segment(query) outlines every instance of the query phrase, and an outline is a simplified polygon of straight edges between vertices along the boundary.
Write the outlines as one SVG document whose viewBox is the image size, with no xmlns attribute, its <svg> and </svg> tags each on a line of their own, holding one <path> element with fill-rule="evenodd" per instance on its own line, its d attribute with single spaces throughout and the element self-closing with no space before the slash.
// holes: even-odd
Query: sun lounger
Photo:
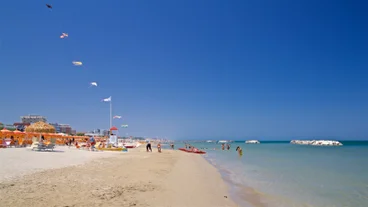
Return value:
<svg viewBox="0 0 368 207">
<path fill-rule="evenodd" d="M 45 150 L 49 150 L 53 151 L 55 147 L 55 144 L 51 143 L 45 146 Z"/>
</svg>

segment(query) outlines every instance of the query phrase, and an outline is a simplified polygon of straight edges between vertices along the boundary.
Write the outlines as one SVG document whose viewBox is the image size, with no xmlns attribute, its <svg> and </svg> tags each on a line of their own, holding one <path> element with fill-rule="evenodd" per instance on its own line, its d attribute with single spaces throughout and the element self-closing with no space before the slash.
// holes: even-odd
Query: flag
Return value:
<svg viewBox="0 0 368 207">
<path fill-rule="evenodd" d="M 119 116 L 114 116 L 113 119 L 121 119 L 123 117 Z"/>
<path fill-rule="evenodd" d="M 111 102 L 111 96 L 108 98 L 103 99 L 100 101 L 105 102 Z"/>
<path fill-rule="evenodd" d="M 120 127 L 124 128 L 128 128 L 128 125 L 123 125 Z"/>
</svg>

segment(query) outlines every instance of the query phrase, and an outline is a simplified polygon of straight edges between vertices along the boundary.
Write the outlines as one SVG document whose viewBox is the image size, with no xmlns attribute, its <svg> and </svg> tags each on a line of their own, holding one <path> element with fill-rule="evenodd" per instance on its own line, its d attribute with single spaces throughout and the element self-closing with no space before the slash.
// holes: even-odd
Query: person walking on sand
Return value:
<svg viewBox="0 0 368 207">
<path fill-rule="evenodd" d="M 157 146 L 158 152 L 161 153 L 161 143 L 159 142 Z"/>
<path fill-rule="evenodd" d="M 242 148 L 239 147 L 241 146 L 237 146 L 236 151 L 237 151 L 239 156 L 241 157 L 243 154 Z"/>
<path fill-rule="evenodd" d="M 89 140 L 91 149 L 91 151 L 94 151 L 94 146 L 96 143 L 96 142 L 93 136 L 91 136 Z"/>
<path fill-rule="evenodd" d="M 148 152 L 152 152 L 152 149 L 151 144 L 149 141 L 146 146 L 146 151 Z"/>
</svg>

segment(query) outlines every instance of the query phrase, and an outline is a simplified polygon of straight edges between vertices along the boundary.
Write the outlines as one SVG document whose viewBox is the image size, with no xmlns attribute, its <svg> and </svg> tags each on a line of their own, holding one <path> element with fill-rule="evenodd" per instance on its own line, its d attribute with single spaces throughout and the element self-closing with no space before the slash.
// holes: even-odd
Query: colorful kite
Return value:
<svg viewBox="0 0 368 207">
<path fill-rule="evenodd" d="M 66 38 L 67 36 L 68 38 L 68 33 L 61 33 L 63 34 L 59 37 L 62 39 Z"/>
</svg>

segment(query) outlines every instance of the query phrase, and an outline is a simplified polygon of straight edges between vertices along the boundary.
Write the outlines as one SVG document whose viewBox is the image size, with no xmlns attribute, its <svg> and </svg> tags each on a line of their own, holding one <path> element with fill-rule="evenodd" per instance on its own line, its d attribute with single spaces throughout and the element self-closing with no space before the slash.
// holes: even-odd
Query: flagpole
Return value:
<svg viewBox="0 0 368 207">
<path fill-rule="evenodd" d="M 112 127 L 112 99 L 110 96 L 110 130 Z M 110 132 L 110 134 L 111 134 L 111 133 Z"/>
</svg>

